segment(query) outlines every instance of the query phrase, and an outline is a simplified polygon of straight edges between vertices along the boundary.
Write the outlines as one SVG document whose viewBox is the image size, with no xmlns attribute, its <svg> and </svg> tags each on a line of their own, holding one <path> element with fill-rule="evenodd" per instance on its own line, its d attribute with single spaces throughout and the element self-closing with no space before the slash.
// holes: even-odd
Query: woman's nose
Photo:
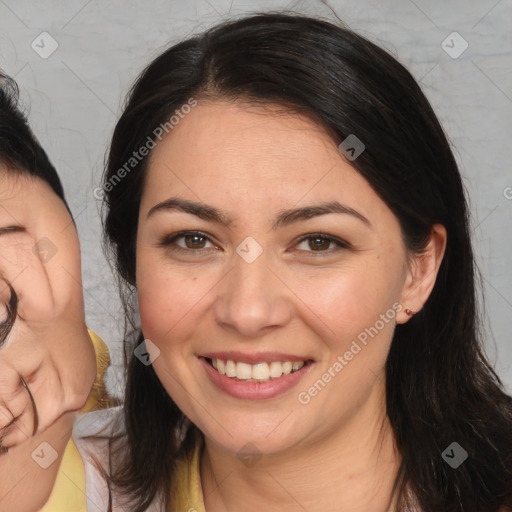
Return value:
<svg viewBox="0 0 512 512">
<path fill-rule="evenodd" d="M 225 328 L 233 331 L 242 336 L 253 338 L 261 336 L 272 330 L 285 325 L 290 321 L 292 314 L 292 292 L 279 277 L 278 273 L 264 253 L 257 254 L 249 245 L 249 258 L 239 249 L 233 259 L 233 267 L 219 283 L 216 297 L 213 307 L 214 316 L 218 324 Z"/>
</svg>

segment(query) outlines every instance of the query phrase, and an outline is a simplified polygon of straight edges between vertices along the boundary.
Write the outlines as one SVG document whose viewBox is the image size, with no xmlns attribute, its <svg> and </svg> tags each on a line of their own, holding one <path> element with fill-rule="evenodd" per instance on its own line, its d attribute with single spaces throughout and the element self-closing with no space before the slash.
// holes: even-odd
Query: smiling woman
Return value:
<svg viewBox="0 0 512 512">
<path fill-rule="evenodd" d="M 126 338 L 127 386 L 124 407 L 125 432 L 110 440 L 104 454 L 111 464 L 96 462 L 110 489 L 109 510 L 247 510 L 496 512 L 512 505 L 512 401 L 483 355 L 475 303 L 475 274 L 463 185 L 450 148 L 431 107 L 411 75 L 389 54 L 351 31 L 320 20 L 282 14 L 261 14 L 225 23 L 168 49 L 148 66 L 135 83 L 114 134 L 104 181 L 105 185 L 171 114 L 194 98 L 198 102 L 115 187 L 105 188 L 105 237 L 120 277 L 128 315 L 136 292 L 142 328 Z M 93 485 L 101 485 L 88 465 Z M 304 404 L 304 392 L 316 397 Z"/>
</svg>

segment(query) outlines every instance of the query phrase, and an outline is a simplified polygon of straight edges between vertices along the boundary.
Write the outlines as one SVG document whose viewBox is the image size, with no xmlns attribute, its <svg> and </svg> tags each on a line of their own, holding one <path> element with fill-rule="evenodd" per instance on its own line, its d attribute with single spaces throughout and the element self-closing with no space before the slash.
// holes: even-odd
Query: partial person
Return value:
<svg viewBox="0 0 512 512">
<path fill-rule="evenodd" d="M 77 414 L 107 407 L 113 404 L 103 385 L 103 375 L 109 364 L 108 349 L 101 339 L 86 327 L 83 300 L 79 242 L 75 225 L 58 174 L 31 130 L 19 103 L 18 90 L 14 81 L 0 74 L 0 395 L 0 511 L 37 511 L 51 498 L 45 511 L 60 512 L 74 510 L 78 500 L 85 502 L 79 489 L 64 476 L 84 474 L 83 464 L 71 436 Z"/>
</svg>

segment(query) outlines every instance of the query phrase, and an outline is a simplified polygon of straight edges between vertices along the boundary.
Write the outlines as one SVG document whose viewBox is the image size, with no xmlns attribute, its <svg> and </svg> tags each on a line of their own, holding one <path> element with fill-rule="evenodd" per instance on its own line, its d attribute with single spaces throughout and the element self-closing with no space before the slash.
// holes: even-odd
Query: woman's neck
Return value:
<svg viewBox="0 0 512 512">
<path fill-rule="evenodd" d="M 306 442 L 278 456 L 263 457 L 253 464 L 245 465 L 236 455 L 225 451 L 207 440 L 201 461 L 201 478 L 206 512 L 229 512 L 243 510 L 247 512 L 258 512 L 262 510 L 301 511 L 387 512 L 391 502 L 394 485 L 400 465 L 400 457 L 395 447 L 393 432 L 384 411 L 384 389 L 374 389 L 367 400 L 343 427 L 313 442 Z"/>
</svg>

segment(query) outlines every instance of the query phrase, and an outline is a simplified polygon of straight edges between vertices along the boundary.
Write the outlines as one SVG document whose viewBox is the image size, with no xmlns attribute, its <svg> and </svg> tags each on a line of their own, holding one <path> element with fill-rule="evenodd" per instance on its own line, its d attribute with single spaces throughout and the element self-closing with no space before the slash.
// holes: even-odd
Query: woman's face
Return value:
<svg viewBox="0 0 512 512">
<path fill-rule="evenodd" d="M 11 296 L 10 284 L 18 298 L 17 314 L 9 334 L 2 337 L 0 351 L 0 434 L 4 448 L 21 443 L 33 432 L 35 417 L 33 405 L 37 408 L 40 432 L 67 412 L 80 409 L 85 403 L 95 377 L 96 369 L 94 350 L 85 326 L 81 279 L 79 242 L 76 231 L 66 207 L 45 181 L 25 175 L 16 175 L 2 167 L 0 175 L 0 321 L 4 326 L 8 319 L 7 307 Z M 20 376 L 24 379 L 34 401 L 21 383 Z"/>
<path fill-rule="evenodd" d="M 275 453 L 330 436 L 359 413 L 371 421 L 384 404 L 384 366 L 396 322 L 406 322 L 405 308 L 421 308 L 413 293 L 407 254 L 396 217 L 362 177 L 350 165 L 327 134 L 312 121 L 296 115 L 282 114 L 221 102 L 199 103 L 153 151 L 141 203 L 137 236 L 136 273 L 141 322 L 145 338 L 150 340 L 154 368 L 164 387 L 185 414 L 212 440 L 233 453 L 248 445 L 261 453 Z"/>
</svg>

